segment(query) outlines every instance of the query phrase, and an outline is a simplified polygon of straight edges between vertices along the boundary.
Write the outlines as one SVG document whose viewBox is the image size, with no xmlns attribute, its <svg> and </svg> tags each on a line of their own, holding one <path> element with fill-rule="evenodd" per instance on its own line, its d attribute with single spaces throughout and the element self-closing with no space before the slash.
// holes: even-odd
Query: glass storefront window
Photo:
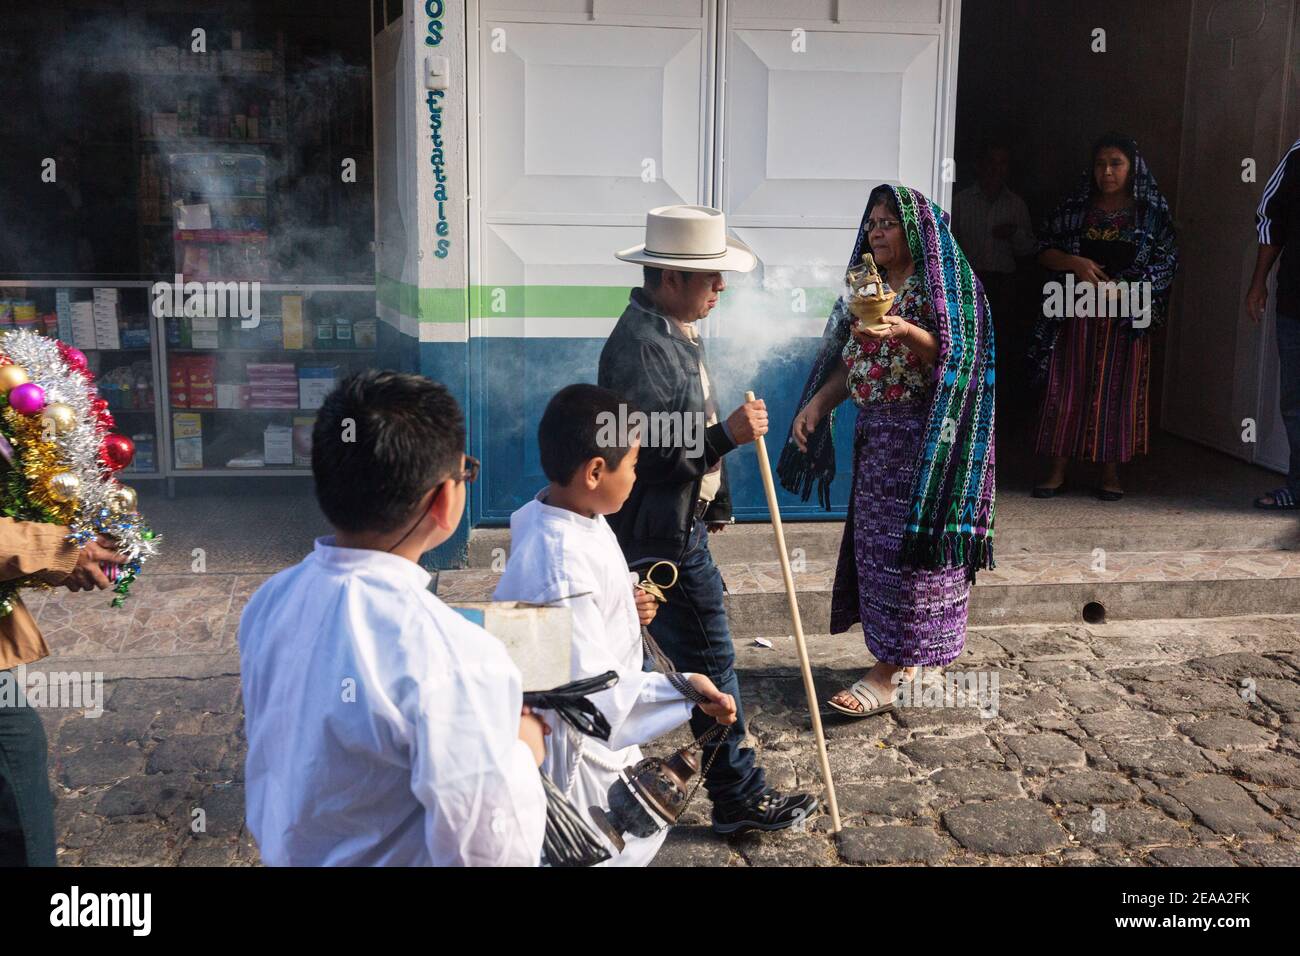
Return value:
<svg viewBox="0 0 1300 956">
<path fill-rule="evenodd" d="M 86 11 L 84 4 L 54 0 L 7 11 L 0 46 L 0 80 L 8 97 L 0 128 L 0 329 L 34 328 L 85 350 L 122 429 L 136 438 L 140 476 L 307 473 L 311 422 L 321 397 L 342 375 L 375 363 L 374 210 L 369 5 L 332 3 L 326 11 L 290 0 L 247 2 L 124 0 L 102 15 Z M 234 297 L 213 313 L 209 297 L 195 309 L 190 283 L 215 283 Z M 254 316 L 238 310 L 256 291 Z"/>
</svg>

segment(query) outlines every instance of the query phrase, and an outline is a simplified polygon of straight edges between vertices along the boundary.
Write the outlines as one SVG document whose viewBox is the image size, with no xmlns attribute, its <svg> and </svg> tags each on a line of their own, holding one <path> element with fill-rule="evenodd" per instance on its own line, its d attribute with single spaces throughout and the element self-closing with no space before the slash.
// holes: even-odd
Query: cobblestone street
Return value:
<svg viewBox="0 0 1300 956">
<path fill-rule="evenodd" d="M 859 721 L 826 716 L 829 751 L 845 830 L 832 840 L 826 815 L 817 815 L 803 831 L 719 839 L 706 829 L 708 804 L 702 793 L 655 862 L 662 866 L 943 864 L 948 865 L 1296 865 L 1300 852 L 1300 616 L 972 628 L 964 656 L 947 671 L 997 680 L 996 716 L 985 717 L 976 707 L 916 707 Z M 114 648 L 89 647 L 72 622 L 61 631 L 50 626 L 67 596 L 51 595 L 40 616 L 56 654 L 37 669 L 104 671 L 106 711 L 96 719 L 68 711 L 46 711 L 62 865 L 254 865 L 257 850 L 243 826 L 243 747 L 235 635 L 239 610 L 261 575 L 162 575 L 141 579 L 131 628 Z M 755 746 L 774 786 L 822 790 L 792 640 L 776 638 L 771 649 L 740 637 L 738 665 Z M 868 664 L 859 634 L 809 637 L 821 697 L 854 680 Z M 195 644 L 160 651 L 130 634 L 167 614 L 166 627 L 153 633 L 203 634 Z M 648 752 L 663 753 L 688 739 L 678 733 Z"/>
</svg>

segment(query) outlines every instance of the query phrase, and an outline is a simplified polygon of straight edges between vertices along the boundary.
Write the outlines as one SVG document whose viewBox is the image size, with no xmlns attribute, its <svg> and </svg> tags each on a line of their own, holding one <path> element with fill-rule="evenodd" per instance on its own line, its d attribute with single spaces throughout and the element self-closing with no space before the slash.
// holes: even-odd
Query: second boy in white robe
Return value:
<svg viewBox="0 0 1300 956">
<path fill-rule="evenodd" d="M 639 746 L 688 722 L 693 707 L 663 674 L 644 671 L 640 626 L 633 591 L 636 576 L 629 571 L 616 538 L 602 515 L 591 518 L 544 503 L 544 492 L 511 516 L 511 554 L 494 599 L 569 606 L 573 614 L 572 679 L 592 677 L 613 669 L 619 675 L 618 685 L 590 697 L 612 726 L 609 742 L 577 733 L 552 713 L 547 715 L 552 732 L 547 738 L 544 771 L 589 821 L 588 806 L 608 807 L 607 792 L 622 768 L 636 763 L 642 756 Z M 665 828 L 649 838 L 627 837 L 623 853 L 614 851 L 609 866 L 644 866 L 653 859 L 668 832 Z"/>
</svg>

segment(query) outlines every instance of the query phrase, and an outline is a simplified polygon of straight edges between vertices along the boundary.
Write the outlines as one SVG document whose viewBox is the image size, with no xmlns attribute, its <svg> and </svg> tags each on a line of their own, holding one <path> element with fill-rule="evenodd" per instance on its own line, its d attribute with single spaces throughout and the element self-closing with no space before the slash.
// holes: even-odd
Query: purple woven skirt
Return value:
<svg viewBox="0 0 1300 956">
<path fill-rule="evenodd" d="M 869 651 L 877 660 L 901 666 L 942 666 L 958 658 L 964 646 L 970 585 L 965 568 L 930 570 L 903 566 L 899 559 L 903 533 L 910 506 L 916 457 L 923 440 L 928 403 L 872 403 L 859 411 L 855 431 L 851 493 L 833 588 L 830 631 L 836 634 L 861 621 Z"/>
</svg>

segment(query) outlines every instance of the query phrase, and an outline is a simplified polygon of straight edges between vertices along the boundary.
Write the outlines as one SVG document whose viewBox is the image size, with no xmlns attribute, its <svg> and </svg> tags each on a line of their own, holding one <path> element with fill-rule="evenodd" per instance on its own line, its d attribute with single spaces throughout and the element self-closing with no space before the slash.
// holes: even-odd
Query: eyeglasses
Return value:
<svg viewBox="0 0 1300 956">
<path fill-rule="evenodd" d="M 898 227 L 901 223 L 897 220 L 889 219 L 868 219 L 866 222 L 866 229 L 868 233 L 873 232 L 877 229 L 886 231 L 890 231 Z"/>
<path fill-rule="evenodd" d="M 471 483 L 475 482 L 479 476 L 480 466 L 480 461 L 472 456 L 466 454 L 465 459 L 465 470 L 450 476 L 453 480 Z"/>
<path fill-rule="evenodd" d="M 465 469 L 450 474 L 444 479 L 440 480 L 435 487 L 440 491 L 444 481 L 449 480 L 459 482 L 472 483 L 477 480 L 481 466 L 479 460 L 467 454 L 465 458 Z"/>
</svg>

